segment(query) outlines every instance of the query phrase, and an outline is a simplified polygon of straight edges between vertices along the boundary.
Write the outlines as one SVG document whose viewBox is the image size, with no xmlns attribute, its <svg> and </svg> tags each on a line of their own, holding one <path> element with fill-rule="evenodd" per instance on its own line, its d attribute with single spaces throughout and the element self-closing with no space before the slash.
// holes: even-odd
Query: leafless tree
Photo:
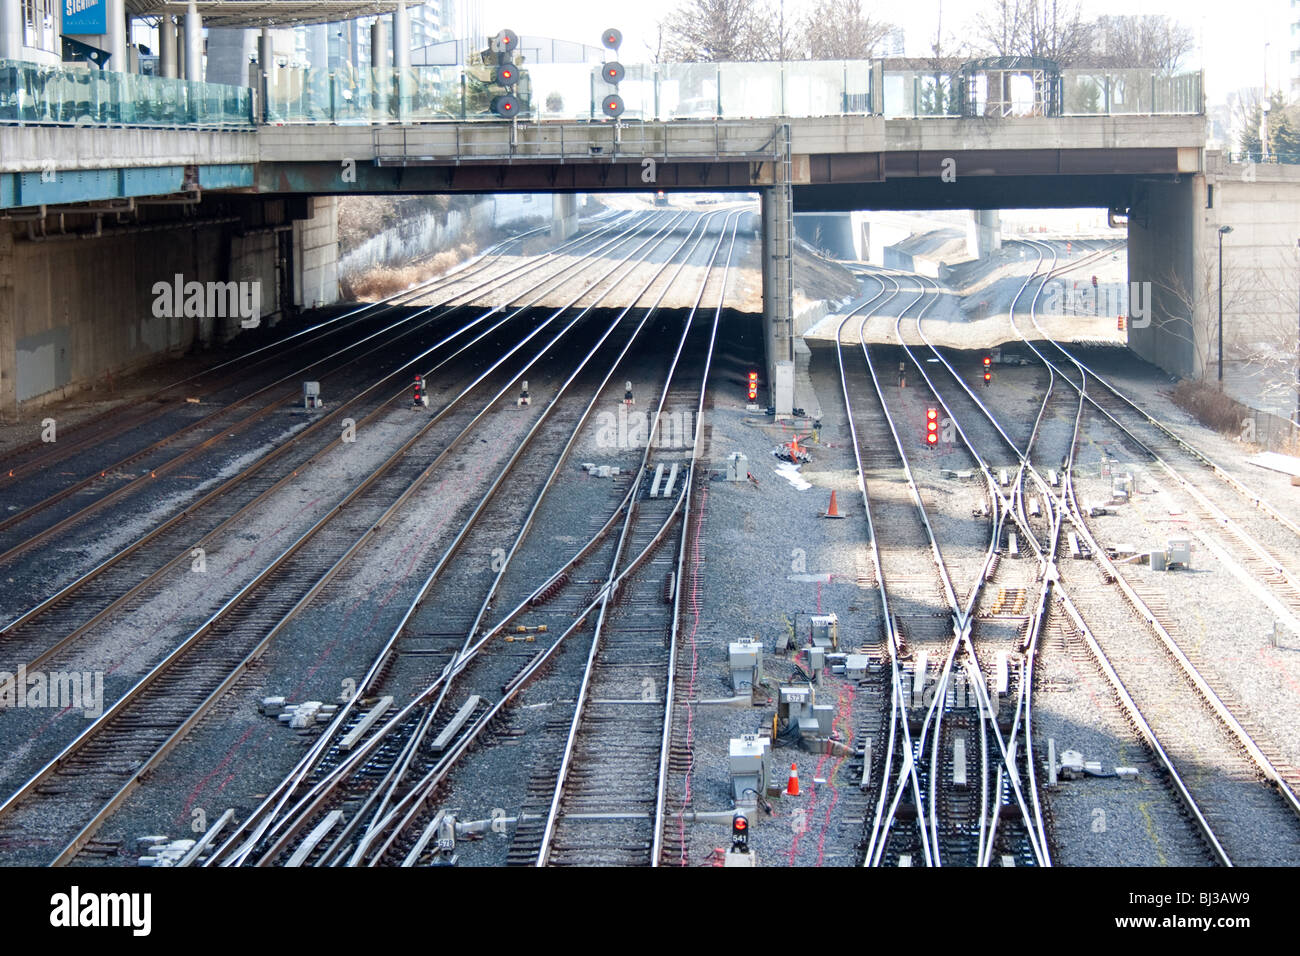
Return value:
<svg viewBox="0 0 1300 956">
<path fill-rule="evenodd" d="M 1030 56 L 1050 58 L 1068 66 L 1088 51 L 1091 40 L 1090 25 L 1083 19 L 1078 0 L 992 0 L 984 12 L 975 18 L 976 36 L 989 53 L 1001 56 Z"/>
<path fill-rule="evenodd" d="M 652 63 L 661 63 L 664 57 L 664 48 L 665 44 L 664 35 L 665 30 L 664 25 L 661 23 L 656 25 L 655 35 L 653 45 L 648 41 L 643 42 Z"/>
<path fill-rule="evenodd" d="M 815 60 L 864 59 L 871 57 L 877 44 L 894 28 L 892 24 L 873 18 L 864 11 L 861 0 L 816 0 L 815 4 L 800 21 L 796 37 L 797 48 L 802 55 Z"/>
<path fill-rule="evenodd" d="M 1165 310 L 1152 308 L 1151 323 L 1163 334 L 1191 343 L 1197 343 L 1195 362 L 1203 381 L 1215 375 L 1217 368 L 1217 340 L 1219 277 L 1217 244 L 1210 244 L 1195 260 L 1190 282 L 1184 281 L 1173 268 L 1151 280 L 1157 291 L 1165 293 L 1165 302 L 1172 305 Z M 1222 295 L 1225 329 L 1225 356 L 1236 338 L 1237 317 L 1250 314 L 1256 307 L 1255 292 L 1259 278 L 1256 268 L 1244 267 L 1225 258 L 1222 273 Z"/>
<path fill-rule="evenodd" d="M 681 62 L 710 61 L 760 61 L 776 58 L 781 44 L 778 27 L 778 17 L 760 0 L 687 0 L 663 20 L 664 52 L 667 60 Z"/>
<path fill-rule="evenodd" d="M 926 113 L 941 114 L 950 112 L 956 105 L 956 92 L 949 84 L 955 69 L 954 60 L 967 56 L 970 51 L 969 44 L 950 32 L 945 33 L 943 25 L 943 5 L 941 0 L 937 9 L 935 34 L 930 39 L 929 56 L 923 57 L 930 76 L 927 88 L 922 91 L 923 103 Z"/>
<path fill-rule="evenodd" d="M 1286 407 L 1289 414 L 1296 402 L 1296 378 L 1298 339 L 1297 289 L 1300 284 L 1300 247 L 1293 246 L 1256 258 L 1248 269 L 1249 283 L 1232 313 L 1231 322 L 1225 305 L 1225 351 L 1229 356 L 1264 370 L 1259 377 L 1262 397 L 1270 398 Z"/>
<path fill-rule="evenodd" d="M 992 0 L 983 11 L 976 15 L 974 22 L 977 34 L 991 54 L 1002 56 L 1013 56 L 1019 54 L 1025 30 L 1024 19 L 1025 0 Z"/>
<path fill-rule="evenodd" d="M 1138 67 L 1174 71 L 1195 46 L 1193 30 L 1165 15 L 1124 15 L 1120 16 L 1101 16 L 1093 23 L 1091 48 L 1086 57 L 1090 65 L 1118 68 Z"/>
<path fill-rule="evenodd" d="M 1075 0 L 1026 0 L 1028 25 L 1024 53 L 1031 56 L 1050 58 L 1065 66 L 1071 63 L 1087 50 L 1090 42 L 1090 32 L 1088 24 L 1083 21 L 1079 5 Z"/>
</svg>

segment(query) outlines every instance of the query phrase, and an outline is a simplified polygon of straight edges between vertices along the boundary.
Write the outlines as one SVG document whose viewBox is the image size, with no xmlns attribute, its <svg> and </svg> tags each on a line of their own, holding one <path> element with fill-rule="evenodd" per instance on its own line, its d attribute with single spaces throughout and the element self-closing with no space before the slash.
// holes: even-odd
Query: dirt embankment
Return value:
<svg viewBox="0 0 1300 956">
<path fill-rule="evenodd" d="M 371 301 L 384 298 L 420 282 L 436 278 L 493 243 L 546 223 L 545 215 L 514 219 L 502 225 L 494 225 L 473 214 L 474 206 L 484 200 L 476 195 L 443 195 L 403 197 L 344 197 L 339 206 L 339 258 L 343 258 L 377 235 L 397 229 L 408 220 L 430 214 L 443 223 L 454 214 L 464 216 L 465 225 L 455 240 L 428 254 L 415 257 L 400 265 L 380 265 L 340 281 L 344 298 L 360 301 Z"/>
</svg>

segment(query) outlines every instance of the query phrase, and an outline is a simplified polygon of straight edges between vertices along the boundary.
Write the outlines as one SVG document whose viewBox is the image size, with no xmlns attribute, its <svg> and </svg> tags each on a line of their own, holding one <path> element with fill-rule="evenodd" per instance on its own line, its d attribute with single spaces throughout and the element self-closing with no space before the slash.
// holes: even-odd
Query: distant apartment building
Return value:
<svg viewBox="0 0 1300 956">
<path fill-rule="evenodd" d="M 1300 96 L 1300 0 L 1290 0 L 1291 13 L 1289 30 L 1290 34 L 1290 92 L 1292 96 Z"/>
<path fill-rule="evenodd" d="M 331 67 L 348 62 L 355 68 L 368 67 L 371 62 L 371 28 L 376 18 L 368 17 L 342 23 L 328 24 L 329 38 L 329 60 Z M 455 24 L 455 5 L 453 0 L 442 0 L 433 3 L 415 4 L 408 7 L 411 30 L 411 49 L 417 49 L 452 37 Z M 387 58 L 391 64 L 391 51 Z"/>
</svg>

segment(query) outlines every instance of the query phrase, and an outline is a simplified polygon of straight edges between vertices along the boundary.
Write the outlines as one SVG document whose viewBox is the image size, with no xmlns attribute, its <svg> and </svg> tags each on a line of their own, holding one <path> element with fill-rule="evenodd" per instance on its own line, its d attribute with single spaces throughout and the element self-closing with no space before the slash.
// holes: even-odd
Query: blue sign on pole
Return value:
<svg viewBox="0 0 1300 956">
<path fill-rule="evenodd" d="M 101 35 L 107 33 L 107 0 L 63 0 L 62 33 L 66 35 Z"/>
</svg>

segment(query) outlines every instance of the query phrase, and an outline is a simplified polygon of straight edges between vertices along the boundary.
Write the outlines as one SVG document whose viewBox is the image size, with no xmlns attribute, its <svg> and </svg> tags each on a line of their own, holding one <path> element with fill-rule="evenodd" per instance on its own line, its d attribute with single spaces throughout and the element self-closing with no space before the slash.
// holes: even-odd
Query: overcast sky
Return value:
<svg viewBox="0 0 1300 956">
<path fill-rule="evenodd" d="M 1188 65 L 1204 67 L 1210 101 L 1220 100 L 1227 91 L 1246 86 L 1263 86 L 1266 64 L 1270 89 L 1289 85 L 1292 38 L 1290 27 L 1291 13 L 1290 0 L 1081 0 L 1085 15 L 1110 14 L 1165 14 L 1181 20 L 1193 30 L 1199 44 Z M 619 27 L 626 40 L 619 56 L 627 63 L 648 61 L 647 46 L 653 44 L 657 25 L 675 5 L 675 0 L 654 0 L 637 3 L 622 1 L 605 5 L 612 12 L 601 22 L 593 22 L 591 0 L 482 0 L 482 14 L 488 33 L 506 26 L 524 33 L 598 43 L 600 32 L 607 27 Z M 979 0 L 911 0 L 905 3 L 864 1 L 864 8 L 873 16 L 890 20 L 903 27 L 908 56 L 926 53 L 942 11 L 944 33 L 967 37 L 971 34 L 963 29 L 984 4 Z M 808 0 L 786 0 L 787 16 L 805 8 Z M 1270 44 L 1265 64 L 1265 43 Z"/>
</svg>

